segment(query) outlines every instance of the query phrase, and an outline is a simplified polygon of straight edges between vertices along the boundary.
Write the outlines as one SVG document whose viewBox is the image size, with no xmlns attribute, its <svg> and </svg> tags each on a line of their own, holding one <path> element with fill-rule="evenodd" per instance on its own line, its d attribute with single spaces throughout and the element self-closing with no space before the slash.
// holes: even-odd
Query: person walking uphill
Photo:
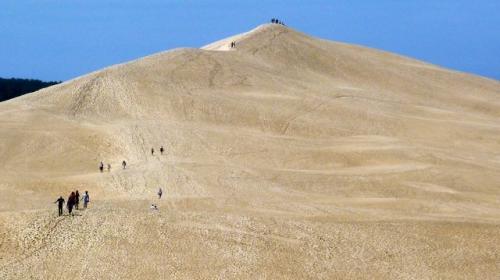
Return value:
<svg viewBox="0 0 500 280">
<path fill-rule="evenodd" d="M 75 192 L 72 192 L 68 198 L 67 205 L 68 211 L 70 215 L 73 215 L 72 211 L 75 204 Z"/>
<path fill-rule="evenodd" d="M 84 209 L 86 209 L 89 202 L 90 202 L 90 198 L 88 192 L 89 191 L 85 191 L 85 192 L 82 197 L 83 203 L 84 203 L 83 205 Z"/>
<path fill-rule="evenodd" d="M 63 215 L 63 206 L 65 201 L 61 195 L 54 203 L 58 203 L 58 214 L 59 216 Z"/>
<path fill-rule="evenodd" d="M 158 193 L 157 193 L 160 200 L 162 195 L 163 191 L 162 193 L 162 188 L 159 188 Z"/>
<path fill-rule="evenodd" d="M 104 169 L 104 165 L 102 161 L 101 161 L 99 165 L 99 169 L 101 173 L 102 173 Z"/>
<path fill-rule="evenodd" d="M 80 195 L 78 190 L 76 190 L 75 195 L 75 201 L 74 199 L 75 205 L 75 209 L 78 210 L 79 208 Z"/>
<path fill-rule="evenodd" d="M 154 148 L 151 148 L 151 155 L 154 155 Z"/>
</svg>

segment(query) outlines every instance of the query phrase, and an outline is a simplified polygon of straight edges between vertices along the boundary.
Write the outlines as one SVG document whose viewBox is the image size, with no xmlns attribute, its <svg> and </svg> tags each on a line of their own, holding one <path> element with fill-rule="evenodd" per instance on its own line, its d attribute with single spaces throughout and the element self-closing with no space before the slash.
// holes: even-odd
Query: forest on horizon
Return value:
<svg viewBox="0 0 500 280">
<path fill-rule="evenodd" d="M 0 78 L 0 102 L 8 100 L 28 93 L 34 92 L 43 88 L 47 87 L 61 83 L 61 81 L 51 81 L 47 82 L 35 79 L 31 79 L 11 78 L 8 79 L 4 78 Z"/>
</svg>

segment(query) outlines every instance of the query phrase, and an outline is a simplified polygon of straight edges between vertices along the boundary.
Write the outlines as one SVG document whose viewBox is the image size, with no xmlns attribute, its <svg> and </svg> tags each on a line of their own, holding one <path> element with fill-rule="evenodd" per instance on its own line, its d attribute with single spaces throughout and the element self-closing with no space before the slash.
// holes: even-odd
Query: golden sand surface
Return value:
<svg viewBox="0 0 500 280">
<path fill-rule="evenodd" d="M 318 39 L 280 25 L 263 25 L 253 30 L 198 49 L 176 49 L 114 66 L 0 104 L 0 279 L 483 279 L 500 279 L 500 82 L 454 71 L 382 51 Z M 58 217 L 55 199 L 77 189 L 91 193 L 89 209 L 76 211 L 76 215 Z M 111 172 L 98 172 L 99 161 L 112 164 Z M 160 186 L 164 193 L 160 200 L 155 194 Z M 159 205 L 157 212 L 148 208 L 152 203 Z M 128 162 L 127 170 L 121 168 L 122 159 Z M 159 155 L 159 146 L 163 145 L 166 153 Z M 236 48 L 227 47 L 236 40 Z"/>
</svg>

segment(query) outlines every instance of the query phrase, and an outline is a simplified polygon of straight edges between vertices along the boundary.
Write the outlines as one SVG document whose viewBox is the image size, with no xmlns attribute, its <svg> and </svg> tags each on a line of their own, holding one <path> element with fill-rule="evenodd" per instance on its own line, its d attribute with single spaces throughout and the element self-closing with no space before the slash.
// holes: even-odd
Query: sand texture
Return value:
<svg viewBox="0 0 500 280">
<path fill-rule="evenodd" d="M 263 25 L 253 30 L 198 49 L 176 49 L 115 66 L 0 104 L 0 279 L 458 279 L 500 279 L 500 82 L 454 71 L 382 51 L 318 39 L 279 25 Z M 57 218 L 56 198 L 77 189 L 91 192 L 89 209 Z M 111 163 L 111 171 L 99 173 L 98 162 Z M 155 193 L 162 186 L 164 196 L 160 201 Z M 152 202 L 158 204 L 158 212 L 148 209 Z M 119 166 L 123 159 L 129 163 L 125 171 Z M 237 41 L 237 48 L 228 48 L 231 41 Z M 167 152 L 158 154 L 162 144 Z"/>
</svg>

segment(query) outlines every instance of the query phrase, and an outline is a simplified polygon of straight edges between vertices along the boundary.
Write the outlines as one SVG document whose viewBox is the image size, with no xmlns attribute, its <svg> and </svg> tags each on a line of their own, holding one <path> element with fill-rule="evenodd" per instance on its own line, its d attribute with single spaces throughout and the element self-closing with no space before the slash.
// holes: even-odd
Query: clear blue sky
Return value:
<svg viewBox="0 0 500 280">
<path fill-rule="evenodd" d="M 359 44 L 405 55 L 457 70 L 468 72 L 500 80 L 500 0 L 337 0 L 288 0 L 272 1 L 256 0 L 252 1 L 240 0 L 228 1 L 186 0 L 0 0 L 0 77 L 13 77 L 36 78 L 47 80 L 66 80 L 114 64 L 123 62 L 160 51 L 178 47 L 199 47 L 207 43 L 238 33 L 246 31 L 277 16 L 293 28 L 326 39 Z"/>
</svg>

